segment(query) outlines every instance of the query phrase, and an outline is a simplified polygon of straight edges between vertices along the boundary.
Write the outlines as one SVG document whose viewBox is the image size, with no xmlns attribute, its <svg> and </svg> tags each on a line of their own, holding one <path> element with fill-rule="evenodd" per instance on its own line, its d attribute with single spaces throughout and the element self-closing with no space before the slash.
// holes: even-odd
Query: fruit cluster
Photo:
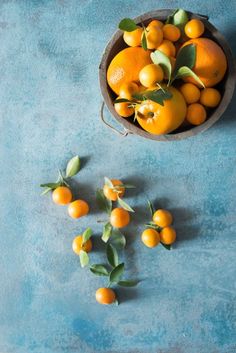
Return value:
<svg viewBox="0 0 236 353">
<path fill-rule="evenodd" d="M 200 19 L 194 18 L 189 20 L 187 14 L 184 10 L 178 9 L 165 22 L 155 19 L 151 20 L 147 26 L 139 25 L 129 18 L 124 19 L 119 23 L 119 28 L 124 31 L 123 39 L 128 47 L 120 51 L 112 60 L 107 71 L 107 82 L 111 89 L 116 93 L 117 97 L 114 102 L 115 111 L 122 117 L 127 118 L 134 116 L 134 122 L 138 122 L 143 129 L 153 134 L 167 134 L 180 127 L 185 128 L 192 125 L 199 125 L 206 121 L 212 109 L 218 106 L 221 100 L 221 95 L 219 89 L 213 87 L 223 80 L 227 67 L 226 56 L 221 48 L 215 41 L 203 36 L 205 32 L 205 25 Z"/>
<path fill-rule="evenodd" d="M 92 229 L 88 228 L 81 234 L 77 235 L 73 240 L 72 244 L 72 248 L 75 254 L 79 256 L 81 267 L 89 266 L 91 273 L 100 276 L 106 276 L 108 279 L 107 287 L 99 288 L 96 292 L 96 300 L 101 304 L 107 304 L 118 303 L 115 291 L 110 286 L 117 285 L 123 287 L 134 287 L 139 281 L 131 279 L 123 279 L 125 264 L 119 261 L 118 251 L 124 248 L 126 244 L 126 239 L 120 230 L 128 225 L 131 219 L 130 214 L 135 212 L 123 199 L 128 189 L 134 188 L 135 186 L 123 183 L 121 180 L 104 177 L 104 184 L 102 189 L 97 189 L 96 197 L 99 208 L 107 213 L 108 217 L 106 221 L 97 220 L 98 223 L 104 222 L 101 239 L 106 245 L 106 251 L 107 263 L 90 264 L 90 259 L 88 254 L 92 251 L 93 246 L 92 237 Z M 71 217 L 77 219 L 88 214 L 90 208 L 85 200 L 77 200 L 71 201 L 73 197 L 70 184 L 70 178 L 76 175 L 80 168 L 80 160 L 78 156 L 74 156 L 68 163 L 65 173 L 59 172 L 59 179 L 54 183 L 48 183 L 39 185 L 45 189 L 42 194 L 52 191 L 52 201 L 58 205 L 68 205 L 68 212 Z M 148 247 L 156 247 L 160 242 L 169 250 L 171 245 L 175 240 L 176 236 L 175 230 L 170 226 L 173 220 L 169 211 L 165 210 L 159 210 L 155 211 L 149 200 L 149 205 L 152 215 L 152 221 L 146 224 L 147 229 L 143 233 L 141 237 L 143 243 Z"/>
</svg>

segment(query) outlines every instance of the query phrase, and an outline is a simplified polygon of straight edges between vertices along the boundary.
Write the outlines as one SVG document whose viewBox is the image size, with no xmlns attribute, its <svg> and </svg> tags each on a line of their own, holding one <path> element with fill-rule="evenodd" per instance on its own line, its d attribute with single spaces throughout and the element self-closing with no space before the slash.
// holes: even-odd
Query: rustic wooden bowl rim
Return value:
<svg viewBox="0 0 236 353">
<path fill-rule="evenodd" d="M 122 30 L 117 30 L 108 43 L 104 51 L 99 68 L 99 73 L 100 89 L 106 105 L 111 113 L 119 123 L 125 127 L 126 136 L 128 132 L 139 135 L 148 139 L 159 141 L 171 141 L 184 139 L 195 135 L 206 130 L 210 127 L 218 120 L 219 120 L 229 104 L 232 98 L 236 79 L 236 74 L 234 58 L 230 48 L 226 40 L 222 34 L 208 21 L 208 17 L 203 15 L 195 14 L 189 11 L 187 11 L 190 18 L 198 18 L 202 20 L 205 26 L 211 33 L 214 39 L 222 48 L 226 56 L 228 66 L 226 76 L 224 93 L 220 104 L 213 112 L 211 116 L 207 119 L 205 123 L 182 132 L 174 133 L 163 135 L 157 135 L 151 134 L 127 120 L 119 116 L 116 112 L 114 108 L 113 102 L 109 93 L 110 88 L 108 86 L 106 78 L 106 72 L 109 64 L 108 60 L 111 50 L 118 40 L 122 35 Z M 143 14 L 135 18 L 134 21 L 138 24 L 153 19 L 165 20 L 173 11 L 173 9 L 162 9 L 158 10 L 152 11 Z"/>
</svg>

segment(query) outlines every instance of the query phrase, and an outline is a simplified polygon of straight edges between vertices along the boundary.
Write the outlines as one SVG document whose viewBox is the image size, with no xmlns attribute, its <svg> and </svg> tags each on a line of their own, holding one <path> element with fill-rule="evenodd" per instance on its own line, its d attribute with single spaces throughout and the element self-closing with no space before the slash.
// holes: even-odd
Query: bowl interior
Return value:
<svg viewBox="0 0 236 353">
<path fill-rule="evenodd" d="M 207 115 L 208 117 L 206 121 L 201 125 L 194 127 L 190 126 L 182 126 L 173 132 L 167 135 L 153 135 L 143 130 L 138 124 L 133 122 L 133 118 L 124 119 L 117 114 L 114 108 L 113 102 L 116 96 L 107 83 L 106 74 L 108 67 L 113 58 L 117 54 L 123 49 L 128 47 L 123 40 L 123 31 L 117 30 L 106 47 L 100 66 L 100 83 L 101 89 L 106 105 L 114 117 L 131 132 L 150 139 L 159 140 L 176 140 L 195 135 L 199 132 L 207 129 L 218 120 L 223 113 L 232 98 L 235 81 L 235 71 L 234 60 L 230 48 L 225 39 L 217 29 L 209 22 L 205 16 L 198 15 L 188 12 L 189 18 L 199 18 L 204 22 L 205 28 L 204 37 L 211 39 L 221 46 L 226 55 L 228 66 L 224 79 L 215 87 L 221 92 L 222 98 L 220 105 L 214 109 L 208 109 Z M 138 25 L 142 23 L 146 25 L 153 19 L 166 20 L 167 16 L 173 12 L 173 10 L 157 10 L 145 14 L 136 18 L 135 21 Z"/>
</svg>

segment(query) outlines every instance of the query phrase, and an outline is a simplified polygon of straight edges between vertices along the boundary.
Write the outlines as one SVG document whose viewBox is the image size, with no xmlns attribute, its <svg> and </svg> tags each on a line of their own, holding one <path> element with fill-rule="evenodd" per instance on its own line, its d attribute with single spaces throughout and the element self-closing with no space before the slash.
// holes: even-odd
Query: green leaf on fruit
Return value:
<svg viewBox="0 0 236 353">
<path fill-rule="evenodd" d="M 92 232 L 91 228 L 88 228 L 83 232 L 82 237 L 82 245 L 84 245 L 90 238 L 92 234 Z"/>
<path fill-rule="evenodd" d="M 194 67 L 196 59 L 196 45 L 194 44 L 190 44 L 181 48 L 178 53 L 176 59 L 175 67 L 173 75 L 174 80 L 175 78 L 175 77 L 178 71 L 181 67 L 187 67 L 191 69 Z"/>
<path fill-rule="evenodd" d="M 127 32 L 131 32 L 137 29 L 138 27 L 134 21 L 132 19 L 128 18 L 125 18 L 121 20 L 118 26 L 120 30 L 127 31 Z"/>
<path fill-rule="evenodd" d="M 139 282 L 138 280 L 123 280 L 121 282 L 120 280 L 117 284 L 120 286 L 125 287 L 132 287 L 136 286 Z"/>
<path fill-rule="evenodd" d="M 106 249 L 106 253 L 109 264 L 114 268 L 117 266 L 118 266 L 119 262 L 118 254 L 116 249 L 110 244 L 108 244 Z"/>
<path fill-rule="evenodd" d="M 120 264 L 113 269 L 110 274 L 109 279 L 110 283 L 118 283 L 120 280 L 123 274 L 124 270 L 124 263 L 122 263 Z"/>
<path fill-rule="evenodd" d="M 147 91 L 144 93 L 143 93 L 146 99 L 151 100 L 163 106 L 164 106 L 164 101 L 172 98 L 172 93 L 166 89 L 157 89 L 159 90 Z"/>
<path fill-rule="evenodd" d="M 102 189 L 97 189 L 96 193 L 96 197 L 97 203 L 99 208 L 104 211 L 110 215 L 112 208 L 112 204 L 111 200 L 109 200 L 105 197 Z"/>
<path fill-rule="evenodd" d="M 189 19 L 188 20 L 188 16 L 185 10 L 181 9 L 177 9 L 179 10 L 176 10 L 173 16 L 172 23 L 180 29 L 182 34 L 184 34 L 184 28 Z"/>
<path fill-rule="evenodd" d="M 55 183 L 50 183 L 40 184 L 40 187 L 46 187 L 51 189 L 52 190 L 53 190 L 60 186 L 62 184 L 59 182 Z"/>
<path fill-rule="evenodd" d="M 168 81 L 170 81 L 172 70 L 171 62 L 170 61 L 169 57 L 159 50 L 154 50 L 156 51 L 151 53 L 151 58 L 154 64 L 157 64 L 161 66 L 164 71 L 164 72 L 168 78 Z"/>
<path fill-rule="evenodd" d="M 145 51 L 149 48 L 147 48 L 147 44 L 146 31 L 144 30 L 142 35 L 141 44 L 142 47 Z"/>
<path fill-rule="evenodd" d="M 41 193 L 41 197 L 42 196 L 46 194 L 51 191 L 52 191 L 52 189 L 48 187 Z"/>
<path fill-rule="evenodd" d="M 161 242 L 161 245 L 167 250 L 171 250 L 171 245 L 168 245 Z"/>
<path fill-rule="evenodd" d="M 86 251 L 82 250 L 81 249 L 79 255 L 80 259 L 80 263 L 82 268 L 86 267 L 89 263 L 89 257 Z"/>
<path fill-rule="evenodd" d="M 184 66 L 180 68 L 179 69 L 175 77 L 175 79 L 177 79 L 185 77 L 191 77 L 199 84 L 204 88 L 205 86 L 203 82 L 201 80 L 189 67 L 185 66 Z"/>
<path fill-rule="evenodd" d="M 125 103 L 123 102 L 129 103 L 133 103 L 133 102 L 127 99 L 123 98 L 117 98 L 114 102 L 114 104 L 119 103 Z"/>
<path fill-rule="evenodd" d="M 105 185 L 106 185 L 110 188 L 113 188 L 113 184 L 111 180 L 107 177 L 104 177 Z"/>
<path fill-rule="evenodd" d="M 105 266 L 101 264 L 95 264 L 90 266 L 90 271 L 94 274 L 98 276 L 108 276 L 109 274 L 109 273 Z"/>
<path fill-rule="evenodd" d="M 135 212 L 125 201 L 118 196 L 117 200 L 120 206 L 124 209 L 130 212 Z"/>
<path fill-rule="evenodd" d="M 75 156 L 69 160 L 69 161 L 66 168 L 66 177 L 69 178 L 67 177 L 72 177 L 76 175 L 79 172 L 80 168 L 80 159 L 78 155 Z"/>
<path fill-rule="evenodd" d="M 112 234 L 112 226 L 109 222 L 105 224 L 103 228 L 102 240 L 106 243 L 107 243 L 107 242 L 111 236 Z"/>
</svg>

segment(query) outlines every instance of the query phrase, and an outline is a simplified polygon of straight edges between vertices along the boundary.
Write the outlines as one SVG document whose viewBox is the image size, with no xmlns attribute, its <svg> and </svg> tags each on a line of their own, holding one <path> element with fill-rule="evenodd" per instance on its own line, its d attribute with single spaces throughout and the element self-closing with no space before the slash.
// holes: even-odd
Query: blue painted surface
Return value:
<svg viewBox="0 0 236 353">
<path fill-rule="evenodd" d="M 0 353 L 93 353 L 97 352 L 122 353 L 232 353 L 236 351 L 235 264 L 236 153 L 235 98 L 222 119 L 208 131 L 191 139 L 178 142 L 158 143 L 133 136 L 122 139 L 103 127 L 98 118 L 101 100 L 97 76 L 98 66 L 102 51 L 120 19 L 126 16 L 133 17 L 155 8 L 183 7 L 199 13 L 209 14 L 212 22 L 226 35 L 236 53 L 235 17 L 236 1 L 122 1 L 74 0 L 42 1 L 25 0 L 12 1 L 2 0 L 0 6 L 0 67 L 1 147 L 0 151 L 1 173 L 1 241 L 0 264 L 1 268 L 0 287 Z M 106 282 L 79 268 L 78 259 L 71 251 L 71 239 L 89 225 L 98 237 L 102 227 L 95 222 L 98 217 L 94 196 L 95 188 L 102 184 L 104 175 L 121 178 L 138 185 L 138 191 L 130 194 L 129 203 L 137 208 L 132 225 L 127 228 L 128 247 L 123 256 L 128 268 L 127 275 L 143 279 L 136 289 L 119 290 L 122 306 L 100 307 L 94 300 L 95 290 Z M 83 167 L 77 178 L 79 196 L 89 201 L 92 210 L 89 216 L 77 222 L 68 218 L 66 208 L 54 206 L 49 197 L 39 197 L 39 184 L 55 178 L 57 167 L 63 168 L 67 160 L 76 153 L 83 157 Z M 157 200 L 157 205 L 173 210 L 178 237 L 174 251 L 168 252 L 163 248 L 150 250 L 141 246 L 140 237 L 143 221 L 149 217 L 145 207 L 145 194 Z M 104 259 L 104 254 L 95 247 L 93 262 Z"/>
</svg>

